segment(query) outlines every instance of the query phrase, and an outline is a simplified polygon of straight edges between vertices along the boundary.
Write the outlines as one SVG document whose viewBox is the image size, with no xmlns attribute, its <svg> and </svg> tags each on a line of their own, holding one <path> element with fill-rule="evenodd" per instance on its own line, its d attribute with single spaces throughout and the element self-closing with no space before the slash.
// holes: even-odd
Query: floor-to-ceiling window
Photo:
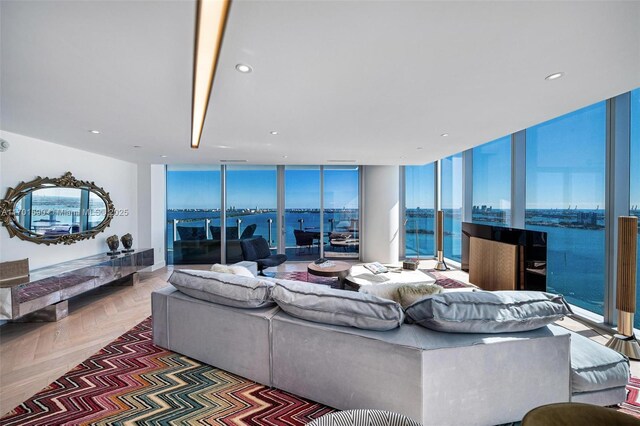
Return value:
<svg viewBox="0 0 640 426">
<path fill-rule="evenodd" d="M 442 209 L 444 213 L 444 256 L 451 259 L 461 261 L 461 234 L 462 212 L 462 154 L 459 153 L 441 160 L 441 199 Z"/>
<path fill-rule="evenodd" d="M 359 258 L 359 166 L 323 166 L 323 213 L 324 230 L 325 257 L 336 257 Z"/>
<path fill-rule="evenodd" d="M 215 230 L 220 228 L 220 211 L 221 205 L 220 182 L 220 166 L 199 167 L 195 166 L 168 166 L 166 174 L 167 230 L 167 263 L 172 264 L 209 264 L 220 261 L 220 237 L 215 235 Z"/>
<path fill-rule="evenodd" d="M 474 148 L 472 164 L 473 172 L 473 191 L 472 222 L 491 225 L 506 226 L 510 224 L 511 206 L 511 136 L 507 136 Z"/>
<path fill-rule="evenodd" d="M 243 260 L 240 240 L 260 236 L 266 239 L 274 252 L 277 247 L 277 170 L 276 166 L 227 166 L 226 171 L 226 242 L 227 246 L 226 255 L 227 263 L 235 263 Z M 220 228 L 214 228 L 219 236 Z"/>
<path fill-rule="evenodd" d="M 631 92 L 631 144 L 630 167 L 630 214 L 640 217 L 640 89 L 636 89 Z M 638 282 L 640 285 L 640 234 L 639 232 L 638 243 Z M 637 294 L 636 303 L 640 305 L 640 286 L 637 286 Z M 640 326 L 640 315 L 635 315 L 636 327 Z"/>
<path fill-rule="evenodd" d="M 526 134 L 526 204 L 525 219 L 527 228 L 547 232 L 548 240 L 547 291 L 563 294 L 570 303 L 603 314 L 605 279 L 604 210 L 605 194 L 606 103 L 601 102 L 527 129 Z"/>
<path fill-rule="evenodd" d="M 311 260 L 319 257 L 320 245 L 324 240 L 320 227 L 320 189 L 321 175 L 319 166 L 285 166 L 285 219 L 284 229 L 286 254 L 290 260 Z"/>
<path fill-rule="evenodd" d="M 434 253 L 434 208 L 435 196 L 434 192 L 435 164 L 431 163 L 421 166 L 405 166 L 404 171 L 405 192 L 404 197 L 405 202 L 404 211 L 405 253 L 406 257 L 433 257 Z"/>
</svg>

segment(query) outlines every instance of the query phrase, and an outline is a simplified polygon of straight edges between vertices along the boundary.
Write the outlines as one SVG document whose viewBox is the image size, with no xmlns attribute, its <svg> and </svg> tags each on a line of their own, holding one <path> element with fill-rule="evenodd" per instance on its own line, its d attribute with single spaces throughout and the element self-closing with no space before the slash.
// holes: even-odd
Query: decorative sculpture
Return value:
<svg viewBox="0 0 640 426">
<path fill-rule="evenodd" d="M 118 249 L 120 243 L 117 235 L 113 235 L 109 237 L 106 240 L 108 246 L 111 251 L 107 253 L 109 255 L 114 256 L 120 253 L 121 252 L 116 250 Z"/>
<path fill-rule="evenodd" d="M 124 253 L 130 253 L 135 251 L 136 250 L 132 249 L 133 242 L 133 238 L 131 234 L 127 233 L 121 237 L 121 241 L 123 245 L 124 249 L 124 250 L 121 251 Z"/>
</svg>

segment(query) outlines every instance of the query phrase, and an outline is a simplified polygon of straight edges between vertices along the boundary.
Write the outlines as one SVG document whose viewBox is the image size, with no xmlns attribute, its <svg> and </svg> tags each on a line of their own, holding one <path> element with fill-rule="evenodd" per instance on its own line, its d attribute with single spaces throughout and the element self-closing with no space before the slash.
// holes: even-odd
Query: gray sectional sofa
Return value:
<svg viewBox="0 0 640 426">
<path fill-rule="evenodd" d="M 574 401 L 611 405 L 625 401 L 625 387 L 629 373 L 628 362 L 624 357 L 588 339 L 553 325 L 526 332 L 493 334 L 465 334 L 437 332 L 417 325 L 407 324 L 389 331 L 374 331 L 307 321 L 289 315 L 276 306 L 247 309 L 226 306 L 194 298 L 169 286 L 152 294 L 153 336 L 155 344 L 262 384 L 280 389 L 340 409 L 372 408 L 399 412 L 427 425 L 492 425 L 518 421 L 532 408 L 553 402 Z"/>
</svg>

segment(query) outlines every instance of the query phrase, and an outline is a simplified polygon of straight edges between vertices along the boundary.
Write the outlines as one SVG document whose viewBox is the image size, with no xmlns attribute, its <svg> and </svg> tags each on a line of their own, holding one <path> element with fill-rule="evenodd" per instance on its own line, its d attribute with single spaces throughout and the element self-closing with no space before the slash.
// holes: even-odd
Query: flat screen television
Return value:
<svg viewBox="0 0 640 426">
<path fill-rule="evenodd" d="M 547 251 L 547 233 L 538 231 L 462 222 L 462 250 L 461 269 L 469 273 L 469 258 L 470 238 L 474 237 L 518 246 L 517 277 L 516 289 L 523 290 L 546 291 Z"/>
</svg>

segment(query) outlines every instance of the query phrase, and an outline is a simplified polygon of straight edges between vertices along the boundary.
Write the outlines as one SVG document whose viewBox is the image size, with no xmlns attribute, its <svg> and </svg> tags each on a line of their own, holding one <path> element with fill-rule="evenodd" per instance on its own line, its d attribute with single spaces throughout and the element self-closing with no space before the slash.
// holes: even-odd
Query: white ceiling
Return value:
<svg viewBox="0 0 640 426">
<path fill-rule="evenodd" d="M 131 161 L 174 164 L 215 163 L 222 159 L 245 159 L 254 164 L 321 164 L 329 160 L 355 160 L 359 164 L 421 164 L 460 151 L 640 86 L 640 2 L 603 2 L 256 1 L 233 1 L 200 149 L 189 148 L 195 2 L 186 1 L 0 1 L 1 23 L 0 129 Z M 253 72 L 245 75 L 234 70 L 237 63 L 251 64 Z M 565 78 L 545 82 L 544 77 L 558 70 L 566 73 Z M 90 128 L 102 131 L 98 136 L 89 133 Z"/>
</svg>

